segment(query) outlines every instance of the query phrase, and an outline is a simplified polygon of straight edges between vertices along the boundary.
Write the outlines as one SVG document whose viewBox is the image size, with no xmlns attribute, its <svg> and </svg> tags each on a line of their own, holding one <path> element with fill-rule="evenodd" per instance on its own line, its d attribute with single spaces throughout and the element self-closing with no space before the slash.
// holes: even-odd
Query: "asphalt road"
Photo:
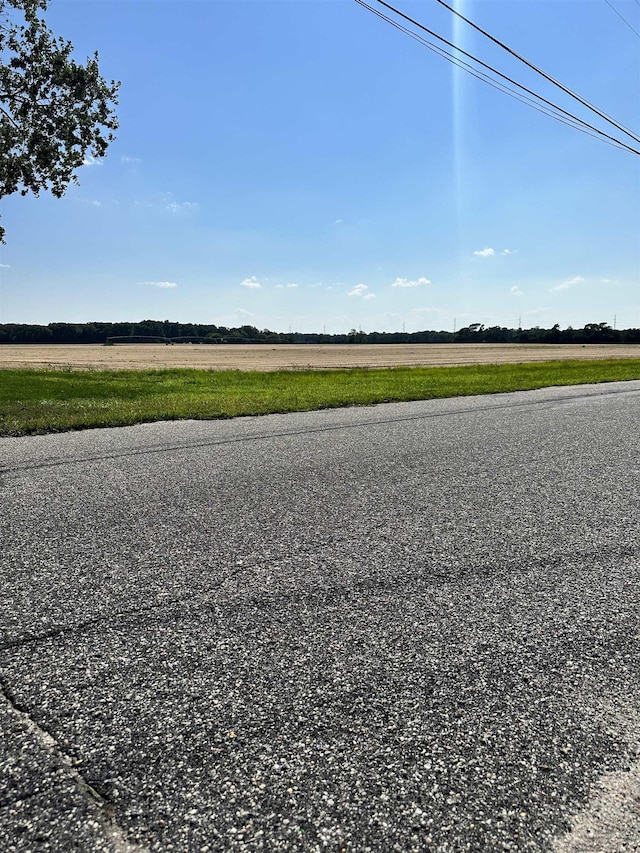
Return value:
<svg viewBox="0 0 640 853">
<path fill-rule="evenodd" d="M 640 548 L 640 381 L 607 385 L 217 422 L 183 422 L 0 441 L 0 735 L 0 850 L 5 851 L 407 851 L 640 851 Z"/>
</svg>

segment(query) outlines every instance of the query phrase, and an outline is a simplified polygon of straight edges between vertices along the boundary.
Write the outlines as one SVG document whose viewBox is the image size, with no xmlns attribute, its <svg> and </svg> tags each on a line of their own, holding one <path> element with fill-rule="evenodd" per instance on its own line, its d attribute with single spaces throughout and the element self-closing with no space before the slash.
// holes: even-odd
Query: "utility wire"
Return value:
<svg viewBox="0 0 640 853">
<path fill-rule="evenodd" d="M 636 142 L 640 142 L 640 137 L 608 115 L 582 98 L 551 76 L 515 51 L 467 18 L 443 0 L 435 0 L 442 6 L 452 12 L 484 36 L 530 68 L 571 97 L 611 124 L 616 128 L 632 138 Z M 423 28 L 422 24 L 410 18 L 402 12 L 382 0 L 376 0 L 383 6 L 418 27 Z"/>
<path fill-rule="evenodd" d="M 588 126 L 579 119 L 574 120 L 562 117 L 554 108 L 544 108 L 534 100 L 522 94 L 489 76 L 453 54 L 427 40 L 365 3 L 358 0 L 359 3 L 379 17 L 451 63 L 464 70 L 480 81 L 486 83 L 497 91 L 507 95 L 539 112 L 567 125 L 579 130 L 594 138 L 601 138 L 600 133 L 596 134 L 584 129 Z M 602 140 L 615 147 L 621 147 L 616 143 Z"/>
<path fill-rule="evenodd" d="M 554 105 L 547 108 L 528 97 L 498 81 L 451 53 L 427 40 L 383 13 L 375 9 L 362 0 L 355 0 L 361 5 L 383 20 L 448 61 L 500 92 L 507 95 L 541 113 L 616 148 L 626 148 L 632 151 L 625 144 L 611 138 L 605 138 L 607 135 L 587 124 L 577 117 L 565 118 Z"/>
<path fill-rule="evenodd" d="M 382 0 L 375 1 L 394 12 L 407 21 L 471 60 L 525 92 L 552 109 L 566 116 L 570 121 L 590 130 L 600 138 L 607 140 L 618 147 L 624 148 L 635 154 L 640 154 L 640 150 L 631 147 L 627 144 L 579 118 L 494 68 L 426 27 L 388 4 Z M 399 29 L 403 29 L 400 25 L 362 0 L 356 0 L 357 3 Z M 407 33 L 416 39 L 416 34 L 410 31 Z M 436 50 L 443 50 L 433 45 Z"/>
<path fill-rule="evenodd" d="M 615 8 L 609 0 L 604 0 L 607 4 L 614 12 L 627 26 L 638 38 L 640 38 L 640 34 L 629 22 L 622 14 L 619 10 Z M 640 4 L 639 0 L 635 1 Z"/>
<path fill-rule="evenodd" d="M 443 0 L 435 0 L 441 5 L 463 20 L 476 30 L 521 62 L 586 107 L 638 142 L 640 142 L 640 138 L 636 134 L 590 103 L 539 68 L 463 15 Z M 377 0 L 386 6 L 383 0 Z M 398 14 L 402 15 L 400 11 L 395 10 Z M 609 0 L 604 0 L 610 4 Z"/>
</svg>

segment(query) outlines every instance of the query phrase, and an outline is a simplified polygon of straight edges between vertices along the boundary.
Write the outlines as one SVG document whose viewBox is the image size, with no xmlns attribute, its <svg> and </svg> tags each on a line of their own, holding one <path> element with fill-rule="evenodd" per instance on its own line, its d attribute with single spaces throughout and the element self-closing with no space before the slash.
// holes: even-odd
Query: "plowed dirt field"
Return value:
<svg viewBox="0 0 640 853">
<path fill-rule="evenodd" d="M 575 359 L 640 358 L 640 345 L 524 345 L 499 344 L 299 345 L 179 345 L 134 344 L 114 346 L 90 345 L 0 345 L 0 368 L 142 369 L 179 367 L 218 370 L 236 369 L 240 370 L 321 369 L 360 367 L 427 366 L 515 363 Z"/>
</svg>

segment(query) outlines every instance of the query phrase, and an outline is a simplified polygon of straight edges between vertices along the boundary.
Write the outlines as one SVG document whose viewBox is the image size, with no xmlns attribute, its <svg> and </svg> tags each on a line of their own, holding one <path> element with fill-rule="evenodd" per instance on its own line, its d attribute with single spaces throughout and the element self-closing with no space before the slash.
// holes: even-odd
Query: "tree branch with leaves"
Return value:
<svg viewBox="0 0 640 853">
<path fill-rule="evenodd" d="M 48 7 L 48 0 L 0 0 L 0 199 L 17 192 L 23 195 L 48 190 L 59 199 L 71 183 L 79 183 L 75 172 L 88 158 L 103 158 L 119 124 L 114 109 L 120 84 L 114 81 L 108 82 L 100 75 L 97 52 L 82 65 L 72 59 L 72 43 L 54 35 L 40 15 Z M 4 242 L 5 231 L 0 225 L 0 242 Z"/>
</svg>

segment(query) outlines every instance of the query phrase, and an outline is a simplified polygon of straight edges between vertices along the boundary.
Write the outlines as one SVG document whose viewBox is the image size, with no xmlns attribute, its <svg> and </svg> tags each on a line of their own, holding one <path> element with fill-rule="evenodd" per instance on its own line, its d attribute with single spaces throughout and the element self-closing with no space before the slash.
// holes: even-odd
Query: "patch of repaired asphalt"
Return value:
<svg viewBox="0 0 640 853">
<path fill-rule="evenodd" d="M 569 831 L 555 840 L 552 853 L 633 853 L 640 850 L 640 738 L 640 716 L 637 706 L 625 711 L 623 702 L 618 707 L 604 709 L 604 716 L 609 722 L 610 730 L 622 736 L 629 745 L 629 755 L 622 768 L 605 774 L 597 780 L 585 805 L 571 820 L 571 827 Z"/>
</svg>

